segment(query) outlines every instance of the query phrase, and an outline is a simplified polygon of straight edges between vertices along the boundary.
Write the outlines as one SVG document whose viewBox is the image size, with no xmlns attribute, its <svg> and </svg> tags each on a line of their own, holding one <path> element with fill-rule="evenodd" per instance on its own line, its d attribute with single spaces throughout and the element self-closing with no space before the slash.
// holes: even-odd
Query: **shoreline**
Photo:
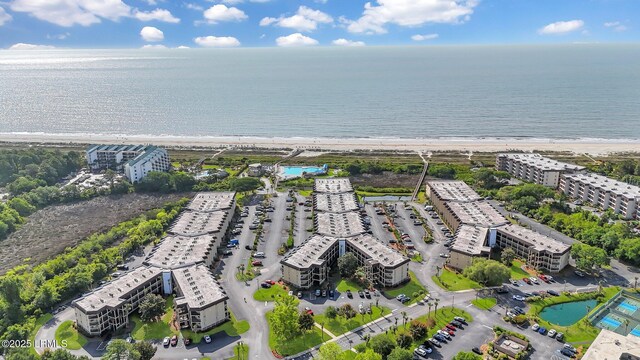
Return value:
<svg viewBox="0 0 640 360">
<path fill-rule="evenodd" d="M 433 152 L 499 152 L 516 150 L 525 151 L 537 151 L 570 152 L 578 154 L 605 155 L 617 153 L 640 153 L 640 139 L 566 139 L 558 138 L 554 139 L 505 137 L 483 138 L 446 137 L 417 139 L 418 138 L 329 138 L 315 137 L 311 138 L 295 137 L 223 136 L 126 135 L 108 134 L 57 134 L 35 133 L 0 133 L 0 142 L 61 145 L 106 144 L 142 144 L 151 143 L 159 146 L 185 148 L 210 148 L 229 147 L 273 149 L 294 148 L 308 150 L 358 151 L 367 150 Z"/>
</svg>

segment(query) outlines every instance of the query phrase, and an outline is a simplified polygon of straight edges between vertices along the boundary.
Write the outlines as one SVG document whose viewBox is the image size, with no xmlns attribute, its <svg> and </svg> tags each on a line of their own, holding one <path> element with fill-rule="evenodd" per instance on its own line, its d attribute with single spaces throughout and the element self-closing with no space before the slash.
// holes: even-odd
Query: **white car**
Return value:
<svg viewBox="0 0 640 360">
<path fill-rule="evenodd" d="M 522 296 L 518 295 L 513 295 L 513 300 L 522 301 L 523 301 L 526 299 Z"/>
<path fill-rule="evenodd" d="M 539 324 L 535 323 L 534 323 L 532 327 L 533 332 L 534 331 L 538 331 L 539 327 L 540 328 Z"/>
<path fill-rule="evenodd" d="M 554 338 L 557 333 L 558 332 L 554 329 L 550 329 L 552 330 L 549 330 L 548 335 L 549 337 Z"/>
<path fill-rule="evenodd" d="M 449 254 L 440 253 L 439 256 L 445 258 L 449 258 Z"/>
<path fill-rule="evenodd" d="M 448 340 L 452 339 L 451 338 L 450 334 L 442 330 L 438 330 L 438 332 L 436 332 L 444 337 Z"/>
<path fill-rule="evenodd" d="M 211 343 L 212 340 L 210 336 L 209 335 L 205 335 L 207 336 L 204 336 L 204 341 L 207 343 Z"/>
<path fill-rule="evenodd" d="M 170 337 L 165 337 L 163 340 L 163 346 L 168 347 L 170 343 Z"/>
<path fill-rule="evenodd" d="M 532 283 L 539 284 L 538 278 L 536 277 L 531 277 L 529 278 Z"/>
</svg>

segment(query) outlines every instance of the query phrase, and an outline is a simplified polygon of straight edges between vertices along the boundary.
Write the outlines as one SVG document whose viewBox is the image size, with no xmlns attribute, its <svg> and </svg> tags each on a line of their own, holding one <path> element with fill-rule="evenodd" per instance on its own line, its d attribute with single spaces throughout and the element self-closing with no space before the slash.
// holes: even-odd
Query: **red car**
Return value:
<svg viewBox="0 0 640 360">
<path fill-rule="evenodd" d="M 452 331 L 456 331 L 457 329 L 454 325 L 450 324 L 448 324 L 447 323 L 446 328 Z"/>
<path fill-rule="evenodd" d="M 258 260 L 254 260 L 253 262 L 252 260 L 252 265 L 255 266 L 262 266 L 262 261 Z"/>
<path fill-rule="evenodd" d="M 266 280 L 265 283 L 269 283 L 271 285 L 275 285 L 276 283 L 275 281 L 271 280 Z"/>
<path fill-rule="evenodd" d="M 446 332 L 450 335 L 453 336 L 455 334 L 454 331 L 453 331 L 446 327 L 445 326 L 442 330 L 442 331 Z"/>
<path fill-rule="evenodd" d="M 549 281 L 545 275 L 541 274 L 538 277 L 543 281 L 546 283 L 549 283 Z"/>
<path fill-rule="evenodd" d="M 531 281 L 529 278 L 523 278 L 522 280 L 526 283 L 530 285 L 531 285 L 532 282 Z"/>
</svg>

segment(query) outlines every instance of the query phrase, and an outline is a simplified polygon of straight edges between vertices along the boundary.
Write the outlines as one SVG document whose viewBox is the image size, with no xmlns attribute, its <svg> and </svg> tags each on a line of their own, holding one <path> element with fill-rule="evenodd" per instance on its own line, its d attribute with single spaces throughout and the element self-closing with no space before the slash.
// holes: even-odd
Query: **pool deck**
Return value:
<svg viewBox="0 0 640 360">
<path fill-rule="evenodd" d="M 328 172 L 328 167 L 326 164 L 322 166 L 302 166 L 288 165 L 284 166 L 278 164 L 276 173 L 277 177 L 281 180 L 289 180 L 297 178 L 302 177 L 305 172 L 311 176 L 324 175 Z M 299 169 L 299 173 L 297 170 L 293 173 L 287 173 L 287 169 Z"/>
</svg>

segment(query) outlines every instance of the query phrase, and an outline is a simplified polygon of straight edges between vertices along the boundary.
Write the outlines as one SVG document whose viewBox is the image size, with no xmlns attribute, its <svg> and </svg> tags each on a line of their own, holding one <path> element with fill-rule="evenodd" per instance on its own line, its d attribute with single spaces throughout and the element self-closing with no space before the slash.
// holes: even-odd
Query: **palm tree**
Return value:
<svg viewBox="0 0 640 360">
<path fill-rule="evenodd" d="M 436 313 L 436 318 L 437 316 L 437 312 L 439 300 L 440 299 L 436 298 L 434 300 L 435 304 L 435 308 L 434 312 Z"/>
<path fill-rule="evenodd" d="M 402 311 L 401 314 L 403 318 L 403 326 L 406 326 L 407 317 L 407 313 L 404 311 Z"/>
<path fill-rule="evenodd" d="M 634 289 L 637 289 L 637 283 L 639 278 L 636 276 L 634 278 Z"/>
<path fill-rule="evenodd" d="M 433 304 L 431 302 L 427 302 L 428 310 L 428 318 L 430 315 L 431 309 Z"/>
</svg>

